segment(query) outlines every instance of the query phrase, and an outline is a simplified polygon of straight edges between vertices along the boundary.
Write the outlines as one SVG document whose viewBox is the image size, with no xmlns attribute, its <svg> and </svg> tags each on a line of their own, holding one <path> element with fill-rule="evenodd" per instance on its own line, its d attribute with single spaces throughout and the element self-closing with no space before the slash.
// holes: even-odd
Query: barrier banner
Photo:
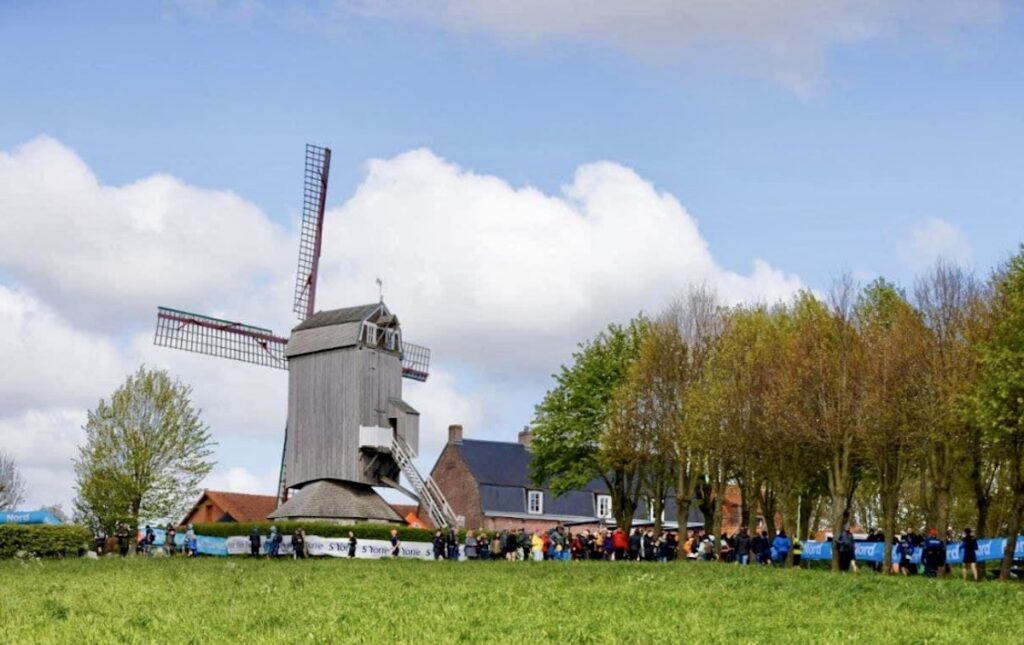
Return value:
<svg viewBox="0 0 1024 645">
<path fill-rule="evenodd" d="M 977 562 L 994 561 L 1001 561 L 1007 538 L 992 538 L 990 539 L 978 539 Z M 855 542 L 855 559 L 859 561 L 874 562 L 882 562 L 884 554 L 884 542 Z M 833 544 L 829 541 L 822 542 L 812 541 L 804 542 L 803 560 L 831 560 Z M 946 564 L 960 564 L 964 561 L 960 542 L 946 545 Z M 1018 536 L 1014 554 L 1015 559 L 1024 559 L 1024 536 Z M 921 564 L 922 549 L 918 547 L 914 552 L 911 559 L 912 564 Z"/>
<path fill-rule="evenodd" d="M 251 555 L 249 536 L 234 536 L 223 538 L 197 535 L 197 552 L 203 555 L 225 556 L 230 555 Z M 325 538 L 317 536 L 306 536 L 306 549 L 309 556 L 348 557 L 349 549 L 348 538 Z M 355 557 L 362 559 L 378 559 L 390 556 L 391 548 L 390 542 L 386 540 L 358 539 Z M 433 559 L 433 544 L 422 542 L 400 542 L 400 557 L 406 558 Z M 292 556 L 291 535 L 284 535 L 279 550 L 279 556 Z M 164 546 L 166 538 L 165 530 L 154 528 L 155 540 L 153 546 Z M 185 537 L 183 531 L 175 534 L 175 548 L 180 551 L 184 545 Z M 267 536 L 261 535 L 260 554 L 268 554 Z M 137 535 L 140 541 L 144 536 L 144 529 Z M 462 558 L 462 549 L 460 545 L 460 558 Z"/>
</svg>

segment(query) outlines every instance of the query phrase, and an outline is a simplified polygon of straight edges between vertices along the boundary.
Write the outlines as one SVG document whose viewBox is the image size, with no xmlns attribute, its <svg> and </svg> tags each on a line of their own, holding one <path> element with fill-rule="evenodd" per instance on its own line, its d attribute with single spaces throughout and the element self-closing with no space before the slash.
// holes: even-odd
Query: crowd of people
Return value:
<svg viewBox="0 0 1024 645">
<path fill-rule="evenodd" d="M 800 566 L 803 554 L 803 542 L 798 538 L 791 538 L 781 529 L 771 538 L 766 530 L 751 532 L 744 526 L 730 536 L 720 536 L 717 550 L 714 536 L 699 528 L 687 531 L 682 540 L 677 530 L 656 531 L 652 528 L 576 530 L 560 525 L 549 529 L 505 529 L 498 531 L 468 530 L 460 544 L 458 532 L 451 528 L 436 529 L 431 543 L 435 560 L 504 560 L 508 561 L 585 560 L 670 562 L 678 559 L 733 562 L 741 565 Z M 948 530 L 944 541 L 933 528 L 921 535 L 909 529 L 892 540 L 892 572 L 904 575 L 922 574 L 932 577 L 952 571 L 946 560 L 946 545 L 959 542 L 964 564 L 963 576 L 979 580 L 977 564 L 978 542 L 970 528 L 965 528 L 959 541 Z M 190 523 L 178 545 L 176 528 L 170 524 L 165 527 L 163 545 L 156 548 L 156 533 L 149 524 L 139 534 L 137 551 L 147 556 L 159 547 L 168 555 L 182 554 L 190 558 L 199 555 L 196 532 Z M 251 556 L 274 558 L 282 555 L 283 535 L 272 525 L 265 536 L 254 526 L 248 535 Z M 100 530 L 95 537 L 97 554 L 102 555 L 116 551 L 123 557 L 131 551 L 132 535 L 127 524 L 118 523 L 112 539 Z M 846 526 L 833 541 L 841 571 L 856 571 L 856 538 Z M 293 530 L 289 555 L 298 560 L 309 556 L 305 530 L 300 527 Z M 390 557 L 400 557 L 401 545 L 397 530 L 390 530 Z M 348 531 L 347 556 L 356 557 L 358 541 L 353 531 Z M 865 541 L 871 543 L 883 543 L 886 539 L 881 531 L 872 528 Z M 870 565 L 873 570 L 881 571 L 881 563 L 875 562 Z M 913 555 L 920 548 L 920 562 L 913 562 Z"/>
</svg>

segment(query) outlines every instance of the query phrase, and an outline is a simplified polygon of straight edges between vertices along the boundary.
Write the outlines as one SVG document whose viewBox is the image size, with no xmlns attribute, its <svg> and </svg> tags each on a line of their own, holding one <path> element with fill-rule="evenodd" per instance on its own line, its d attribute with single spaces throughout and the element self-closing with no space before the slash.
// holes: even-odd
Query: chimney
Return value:
<svg viewBox="0 0 1024 645">
<path fill-rule="evenodd" d="M 524 447 L 529 448 L 532 440 L 532 432 L 530 431 L 529 426 L 524 426 L 523 430 L 518 433 L 518 443 L 524 446 Z"/>
<path fill-rule="evenodd" d="M 463 426 L 458 424 L 449 425 L 448 432 L 448 444 L 461 443 L 463 438 Z"/>
</svg>

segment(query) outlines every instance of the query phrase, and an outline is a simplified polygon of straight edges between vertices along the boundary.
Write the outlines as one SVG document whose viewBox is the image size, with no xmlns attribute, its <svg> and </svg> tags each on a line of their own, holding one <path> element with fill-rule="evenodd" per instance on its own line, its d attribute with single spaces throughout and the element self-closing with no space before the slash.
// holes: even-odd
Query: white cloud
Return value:
<svg viewBox="0 0 1024 645">
<path fill-rule="evenodd" d="M 26 482 L 26 494 L 25 509 L 60 503 L 68 512 L 72 508 L 70 503 L 73 497 L 74 477 L 71 460 L 77 455 L 77 446 L 85 436 L 81 428 L 86 418 L 85 411 L 55 408 L 50 410 L 28 410 L 21 413 L 0 419 L 0 447 L 12 455 Z"/>
<path fill-rule="evenodd" d="M 971 256 L 970 246 L 962 231 L 949 221 L 939 218 L 930 218 L 914 226 L 908 233 L 906 242 L 902 252 L 904 259 L 913 269 L 920 270 L 932 265 L 938 258 L 967 264 Z"/>
<path fill-rule="evenodd" d="M 30 408 L 84 405 L 95 401 L 105 389 L 113 386 L 124 376 L 126 363 L 113 339 L 77 329 L 59 316 L 53 309 L 24 291 L 13 290 L 0 284 L 0 354 L 4 362 L 4 369 L 0 370 L 0 415 L 13 414 Z"/>
<path fill-rule="evenodd" d="M 432 346 L 439 360 L 455 360 L 491 374 L 512 370 L 549 374 L 579 341 L 611 321 L 624 321 L 641 310 L 655 311 L 689 284 L 710 282 L 726 300 L 777 300 L 800 288 L 800 281 L 758 260 L 750 277 L 727 271 L 716 264 L 694 220 L 672 195 L 659 191 L 628 168 L 606 161 L 581 166 L 559 195 L 547 195 L 531 187 L 513 187 L 500 178 L 472 173 L 421 149 L 391 159 L 370 161 L 368 176 L 344 206 L 331 210 L 326 221 L 320 304 L 330 308 L 375 297 L 375 277 L 384 278 L 386 300 L 403 321 L 406 339 Z"/>
<path fill-rule="evenodd" d="M 73 151 L 51 138 L 39 137 L 9 153 L 0 151 L 0 211 L 3 215 L 0 243 L 0 269 L 6 270 L 20 284 L 34 288 L 48 301 L 64 303 L 61 313 L 70 319 L 122 324 L 133 316 L 149 316 L 155 303 L 182 303 L 178 306 L 211 306 L 245 288 L 270 271 L 278 271 L 292 256 L 282 244 L 284 236 L 259 209 L 230 192 L 209 190 L 187 185 L 168 175 L 154 175 L 124 186 L 105 186 Z"/>
<path fill-rule="evenodd" d="M 269 495 L 276 494 L 278 471 L 274 470 L 257 474 L 243 467 L 231 467 L 213 473 L 203 482 L 202 487 L 208 489 L 222 491 Z"/>
<path fill-rule="evenodd" d="M 517 0 L 337 0 L 337 6 L 347 13 L 378 18 L 416 21 L 459 32 L 482 32 L 514 45 L 566 40 L 604 45 L 650 60 L 692 59 L 776 79 L 802 90 L 819 79 L 829 48 L 919 31 L 947 33 L 952 29 L 993 23 L 1004 15 L 1006 0 Z"/>
<path fill-rule="evenodd" d="M 421 465 L 427 470 L 446 439 L 448 423 L 463 422 L 469 435 L 510 439 L 530 414 L 530 393 L 544 390 L 549 375 L 580 341 L 610 322 L 657 309 L 689 283 L 709 281 L 728 299 L 774 300 L 792 293 L 801 282 L 758 259 L 747 276 L 718 266 L 693 219 L 676 199 L 621 165 L 603 161 L 581 166 L 564 189 L 553 195 L 460 168 L 422 149 L 389 159 L 372 161 L 358 190 L 327 216 L 319 306 L 324 309 L 376 300 L 375 277 L 384 278 L 386 299 L 402 319 L 409 340 L 433 347 L 435 367 L 428 384 L 409 384 L 405 398 L 421 411 Z M 284 329 L 290 321 L 290 294 L 294 279 L 294 235 L 275 226 L 258 208 L 231 193 L 196 188 L 161 174 L 123 186 L 105 186 L 73 151 L 45 137 L 0 155 L 0 272 L 0 353 L 6 360 L 0 376 L 0 446 L 15 449 L 30 481 L 30 498 L 37 503 L 68 502 L 73 494 L 71 463 L 86 408 L 108 394 L 141 362 L 168 368 L 194 389 L 194 400 L 224 451 L 207 485 L 235 490 L 274 490 L 286 409 L 285 372 L 152 346 L 151 326 L 156 304 L 166 304 Z"/>
</svg>

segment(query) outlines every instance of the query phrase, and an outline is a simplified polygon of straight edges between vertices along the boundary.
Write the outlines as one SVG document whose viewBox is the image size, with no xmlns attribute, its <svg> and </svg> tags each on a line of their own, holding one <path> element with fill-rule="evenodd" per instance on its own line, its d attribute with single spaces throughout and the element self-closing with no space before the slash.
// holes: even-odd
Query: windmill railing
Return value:
<svg viewBox="0 0 1024 645">
<path fill-rule="evenodd" d="M 418 497 L 420 502 L 426 509 L 435 527 L 440 527 L 444 526 L 455 527 L 457 523 L 457 517 L 440 489 L 429 475 L 425 476 L 421 475 L 412 460 L 410 455 L 411 451 L 404 440 L 396 434 L 393 439 L 391 449 L 393 457 Z"/>
</svg>

